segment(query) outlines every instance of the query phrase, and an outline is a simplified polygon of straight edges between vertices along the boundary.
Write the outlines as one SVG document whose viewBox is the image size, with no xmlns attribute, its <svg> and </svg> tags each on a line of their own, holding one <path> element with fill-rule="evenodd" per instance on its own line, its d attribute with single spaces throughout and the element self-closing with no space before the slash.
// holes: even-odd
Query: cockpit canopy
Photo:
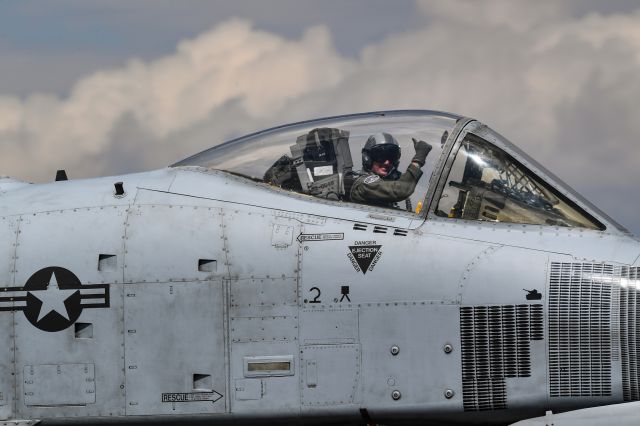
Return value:
<svg viewBox="0 0 640 426">
<path fill-rule="evenodd" d="M 410 197 L 392 206 L 397 213 L 452 219 L 571 227 L 604 230 L 605 226 L 597 217 L 613 222 L 498 134 L 480 123 L 451 114 L 431 111 L 394 111 L 327 118 L 282 126 L 256 133 L 221 144 L 179 162 L 172 166 L 196 166 L 224 171 L 276 188 L 336 202 L 336 206 L 349 205 L 345 187 L 345 176 L 363 170 L 363 148 L 370 137 L 377 134 L 390 134 L 399 144 L 400 158 L 397 172 L 404 173 L 414 157 L 414 141 L 426 141 L 432 148 L 422 169 L 424 173 Z"/>
<path fill-rule="evenodd" d="M 433 148 L 423 169 L 425 173 L 408 202 L 400 204 L 402 209 L 410 208 L 414 212 L 423 202 L 426 195 L 430 174 L 442 153 L 442 148 L 459 117 L 451 114 L 428 111 L 398 111 L 393 112 L 361 114 L 317 120 L 279 127 L 240 138 L 209 149 L 177 163 L 173 166 L 195 165 L 229 172 L 285 189 L 309 194 L 309 185 L 314 184 L 315 196 L 332 200 L 343 199 L 342 179 L 347 172 L 362 170 L 362 150 L 369 136 L 380 133 L 389 133 L 399 142 L 401 155 L 398 170 L 404 173 L 414 154 L 413 139 L 429 142 Z"/>
</svg>

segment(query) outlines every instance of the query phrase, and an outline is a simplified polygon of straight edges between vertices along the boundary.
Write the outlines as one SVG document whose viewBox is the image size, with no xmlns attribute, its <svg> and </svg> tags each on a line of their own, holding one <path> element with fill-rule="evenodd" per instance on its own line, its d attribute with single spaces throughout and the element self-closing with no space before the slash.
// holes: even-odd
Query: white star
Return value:
<svg viewBox="0 0 640 426">
<path fill-rule="evenodd" d="M 47 286 L 47 291 L 42 291 L 30 293 L 42 302 L 37 320 L 38 322 L 52 311 L 56 312 L 69 321 L 69 317 L 68 312 L 64 304 L 65 301 L 79 290 L 64 290 L 60 289 L 54 271 Z"/>
</svg>

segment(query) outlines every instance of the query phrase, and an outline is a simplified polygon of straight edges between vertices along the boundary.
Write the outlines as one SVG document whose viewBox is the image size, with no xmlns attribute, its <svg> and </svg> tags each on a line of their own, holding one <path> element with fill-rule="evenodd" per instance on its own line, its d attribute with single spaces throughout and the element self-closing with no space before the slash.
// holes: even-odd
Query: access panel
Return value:
<svg viewBox="0 0 640 426">
<path fill-rule="evenodd" d="M 227 393 L 226 388 L 223 313 L 222 303 L 223 289 L 221 281 L 205 281 L 205 282 L 129 284 L 125 290 L 125 333 L 126 415 L 208 413 L 220 413 L 225 411 Z"/>
<path fill-rule="evenodd" d="M 15 314 L 17 416 L 28 417 L 115 416 L 124 414 L 124 404 L 122 279 L 123 238 L 126 207 L 95 207 L 29 214 L 21 217 L 15 264 L 15 294 L 23 298 L 24 304 Z M 79 388 L 77 383 L 91 384 L 91 388 Z"/>
</svg>

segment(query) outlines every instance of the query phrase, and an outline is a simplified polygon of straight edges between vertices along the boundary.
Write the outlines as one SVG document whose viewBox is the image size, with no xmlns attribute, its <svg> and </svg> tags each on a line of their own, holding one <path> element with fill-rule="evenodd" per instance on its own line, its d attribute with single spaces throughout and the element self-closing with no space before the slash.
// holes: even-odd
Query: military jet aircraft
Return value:
<svg viewBox="0 0 640 426">
<path fill-rule="evenodd" d="M 500 135 L 476 120 L 442 112 L 412 110 L 368 113 L 320 119 L 277 127 L 224 143 L 158 171 L 91 179 L 32 184 L 9 178 L 0 179 L 0 418 L 6 424 L 189 421 L 233 423 L 336 421 L 358 424 L 446 423 L 600 424 L 619 414 L 618 424 L 636 424 L 640 394 L 639 240 Z M 347 195 L 347 177 L 363 169 L 363 149 L 372 134 L 391 134 L 399 147 L 399 171 L 404 172 L 412 160 L 415 140 L 428 142 L 432 148 L 422 169 L 424 173 L 408 200 L 385 205 L 352 202 Z"/>
</svg>

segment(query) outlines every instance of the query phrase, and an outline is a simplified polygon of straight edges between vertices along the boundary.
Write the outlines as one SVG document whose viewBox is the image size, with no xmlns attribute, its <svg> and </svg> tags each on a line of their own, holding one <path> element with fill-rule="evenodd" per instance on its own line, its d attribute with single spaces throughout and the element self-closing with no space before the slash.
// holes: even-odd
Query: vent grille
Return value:
<svg viewBox="0 0 640 426">
<path fill-rule="evenodd" d="M 367 229 L 367 225 L 357 223 L 353 225 L 353 230 L 366 231 Z"/>
<path fill-rule="evenodd" d="M 407 236 L 408 232 L 407 230 L 401 229 L 395 229 L 393 235 L 396 236 Z"/>
<path fill-rule="evenodd" d="M 531 376 L 530 341 L 543 339 L 543 308 L 541 304 L 523 305 L 464 307 L 460 308 L 463 394 L 464 411 L 477 411 L 507 409 L 506 378 L 527 377 Z"/>
<path fill-rule="evenodd" d="M 374 226 L 374 228 L 373 232 L 376 233 L 385 233 L 387 232 L 387 228 L 382 226 Z"/>
<path fill-rule="evenodd" d="M 620 334 L 623 388 L 623 396 L 625 401 L 636 401 L 640 400 L 640 372 L 638 369 L 640 342 L 640 320 L 637 313 L 640 312 L 640 297 L 638 297 L 638 290 L 640 290 L 640 272 L 639 268 L 621 267 L 620 272 Z"/>
<path fill-rule="evenodd" d="M 611 396 L 611 366 L 612 356 L 611 323 L 612 289 L 615 275 L 613 265 L 580 263 L 555 263 L 551 264 L 549 296 L 549 376 L 551 397 L 574 397 Z"/>
</svg>

